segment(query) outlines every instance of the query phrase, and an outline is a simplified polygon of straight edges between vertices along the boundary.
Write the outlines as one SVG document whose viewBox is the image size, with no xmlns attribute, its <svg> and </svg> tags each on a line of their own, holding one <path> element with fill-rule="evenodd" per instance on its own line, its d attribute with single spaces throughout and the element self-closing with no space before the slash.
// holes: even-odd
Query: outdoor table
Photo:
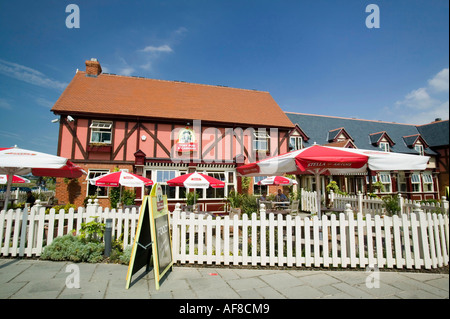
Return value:
<svg viewBox="0 0 450 319">
<path fill-rule="evenodd" d="M 277 208 L 275 209 L 280 209 L 287 208 L 290 204 L 290 202 L 288 201 L 284 201 L 280 202 L 272 202 L 273 207 Z"/>
</svg>

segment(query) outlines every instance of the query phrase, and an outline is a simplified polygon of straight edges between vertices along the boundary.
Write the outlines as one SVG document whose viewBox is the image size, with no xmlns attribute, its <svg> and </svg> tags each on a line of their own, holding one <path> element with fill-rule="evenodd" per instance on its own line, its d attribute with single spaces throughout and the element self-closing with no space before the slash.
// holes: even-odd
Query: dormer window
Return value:
<svg viewBox="0 0 450 319">
<path fill-rule="evenodd" d="M 107 144 L 111 144 L 112 128 L 112 122 L 106 121 L 93 121 L 91 125 L 90 124 L 91 134 L 90 142 L 92 143 Z"/>
<path fill-rule="evenodd" d="M 380 131 L 382 132 L 373 133 L 369 135 L 369 139 L 371 144 L 380 148 L 382 151 L 386 152 L 390 152 L 392 147 L 396 144 L 394 142 L 389 136 L 386 131 Z"/>
<path fill-rule="evenodd" d="M 414 148 L 422 157 L 424 154 L 424 149 L 423 145 L 420 144 L 416 144 L 414 147 Z"/>
<path fill-rule="evenodd" d="M 291 150 L 299 150 L 303 148 L 303 138 L 300 136 L 291 136 L 289 140 L 289 146 Z"/>
<path fill-rule="evenodd" d="M 403 139 L 406 145 L 410 148 L 414 148 L 414 149 L 419 155 L 423 156 L 428 145 L 421 135 L 419 134 L 414 134 L 416 135 L 404 136 L 403 135 Z"/>
<path fill-rule="evenodd" d="M 381 142 L 379 143 L 379 147 L 382 151 L 386 152 L 389 152 L 390 150 L 389 143 L 385 142 Z"/>
</svg>

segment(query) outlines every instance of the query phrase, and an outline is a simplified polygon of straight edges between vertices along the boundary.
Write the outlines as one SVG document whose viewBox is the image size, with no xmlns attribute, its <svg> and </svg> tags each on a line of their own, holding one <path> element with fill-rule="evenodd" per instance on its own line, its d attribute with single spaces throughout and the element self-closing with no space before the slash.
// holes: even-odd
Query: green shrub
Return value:
<svg viewBox="0 0 450 319">
<path fill-rule="evenodd" d="M 388 195 L 384 196 L 383 195 L 382 199 L 384 203 L 383 204 L 387 212 L 387 215 L 390 216 L 396 214 L 401 211 L 401 208 L 398 201 L 398 198 L 394 196 Z"/>
<path fill-rule="evenodd" d="M 60 261 L 85 262 L 93 263 L 100 262 L 103 258 L 104 246 L 102 243 L 88 242 L 86 243 L 82 238 L 69 234 L 67 235 L 55 238 L 51 244 L 45 247 L 41 256 L 41 259 L 47 260 Z"/>
</svg>

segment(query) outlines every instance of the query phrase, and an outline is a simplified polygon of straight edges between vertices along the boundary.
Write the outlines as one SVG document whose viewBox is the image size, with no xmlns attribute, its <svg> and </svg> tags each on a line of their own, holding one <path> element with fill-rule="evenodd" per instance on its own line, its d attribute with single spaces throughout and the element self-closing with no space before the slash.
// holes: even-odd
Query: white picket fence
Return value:
<svg viewBox="0 0 450 319">
<path fill-rule="evenodd" d="M 182 263 L 248 265 L 302 267 L 364 267 L 368 265 L 376 265 L 380 268 L 434 268 L 448 265 L 449 255 L 449 222 L 448 215 L 424 213 L 417 207 L 416 211 L 409 216 L 405 214 L 391 217 L 357 213 L 356 220 L 348 205 L 346 212 L 340 214 L 338 218 L 333 213 L 330 218 L 324 215 L 320 221 L 317 216 L 306 218 L 269 214 L 266 218 L 265 207 L 261 207 L 260 214 L 253 213 L 250 218 L 244 214 L 240 220 L 236 214 L 231 220 L 228 216 L 223 218 L 193 214 L 188 215 L 184 212 L 174 210 L 172 222 L 173 231 L 172 240 L 174 261 Z"/>
<path fill-rule="evenodd" d="M 117 210 L 104 209 L 96 204 L 89 203 L 87 207 L 80 207 L 75 211 L 72 207 L 66 214 L 64 210 L 57 212 L 52 208 L 48 214 L 45 214 L 45 207 L 35 205 L 30 212 L 18 209 L 0 212 L 0 256 L 25 256 L 29 257 L 36 256 L 40 256 L 45 246 L 50 244 L 55 237 L 61 236 L 74 230 L 78 235 L 81 228 L 81 223 L 93 221 L 95 217 L 98 222 L 104 223 L 107 218 L 113 219 L 112 239 L 117 239 L 122 238 L 124 247 L 131 245 L 134 239 L 140 211 L 135 208 L 129 208 Z"/>
<path fill-rule="evenodd" d="M 179 203 L 171 216 L 173 257 L 175 262 L 206 264 L 279 266 L 298 267 L 364 267 L 368 265 L 376 265 L 381 268 L 434 268 L 448 265 L 449 257 L 449 215 L 424 213 L 416 203 L 413 214 L 389 217 L 385 216 L 356 214 L 347 206 L 346 211 L 338 216 L 333 214 L 329 217 L 323 215 L 320 221 L 317 216 L 304 218 L 298 216 L 266 215 L 265 207 L 261 206 L 259 214 L 254 213 L 249 217 L 244 214 L 241 219 L 236 215 L 231 219 L 227 216 L 223 218 L 181 212 Z M 94 218 L 103 223 L 108 218 L 113 218 L 113 238 L 123 238 L 124 247 L 132 245 L 140 212 L 136 208 L 121 210 L 108 210 L 91 203 L 86 208 L 70 209 L 68 213 L 51 211 L 45 215 L 45 207 L 34 206 L 30 212 L 18 210 L 0 211 L 0 256 L 40 256 L 44 247 L 52 242 L 54 238 L 72 230 L 79 232 L 82 222 L 88 222 Z"/>
</svg>

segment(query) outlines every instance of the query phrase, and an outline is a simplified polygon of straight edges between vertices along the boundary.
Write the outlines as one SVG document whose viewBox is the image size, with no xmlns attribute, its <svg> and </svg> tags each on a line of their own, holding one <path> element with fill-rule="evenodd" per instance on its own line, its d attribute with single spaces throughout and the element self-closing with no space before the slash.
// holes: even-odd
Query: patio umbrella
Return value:
<svg viewBox="0 0 450 319">
<path fill-rule="evenodd" d="M 320 175 L 325 173 L 333 175 L 340 174 L 348 174 L 363 173 L 370 169 L 375 171 L 408 170 L 424 170 L 429 160 L 429 156 L 423 156 L 358 149 L 340 148 L 316 145 L 307 148 L 291 152 L 238 167 L 237 170 L 241 175 L 251 176 L 280 175 L 286 173 L 295 174 L 310 173 L 314 175 L 316 179 L 317 205 L 320 219 Z"/>
<path fill-rule="evenodd" d="M 27 179 L 23 177 L 15 175 L 13 175 L 12 183 L 14 184 L 19 183 L 30 183 L 30 180 Z M 8 175 L 0 175 L 0 184 L 5 184 L 7 183 Z"/>
<path fill-rule="evenodd" d="M 262 180 L 257 183 L 259 185 L 279 185 L 290 186 L 298 183 L 294 180 L 286 177 L 280 176 L 271 176 Z"/>
<path fill-rule="evenodd" d="M 145 177 L 123 171 L 109 173 L 102 175 L 90 180 L 90 183 L 93 185 L 107 187 L 116 187 L 120 186 L 133 187 L 137 187 L 148 186 L 153 185 L 153 181 Z"/>
<path fill-rule="evenodd" d="M 120 187 L 119 201 L 121 200 L 122 190 L 121 186 L 132 187 L 140 187 L 153 185 L 153 181 L 147 178 L 138 175 L 123 171 L 119 171 L 117 172 L 113 172 L 102 175 L 90 180 L 90 184 L 103 187 Z"/>
<path fill-rule="evenodd" d="M 73 178 L 80 177 L 83 173 L 86 174 L 81 168 L 75 165 L 65 158 L 44 153 L 14 147 L 12 148 L 0 148 L 0 174 L 4 174 L 8 175 L 6 196 L 4 208 L 7 208 L 9 200 L 12 181 L 15 174 L 27 174 L 31 173 L 36 176 L 64 177 Z"/>
<path fill-rule="evenodd" d="M 191 188 L 195 189 L 198 188 L 205 189 L 210 187 L 215 188 L 225 188 L 225 183 L 217 179 L 207 175 L 195 172 L 193 173 L 185 174 L 167 181 L 168 186 L 179 186 L 187 188 Z M 194 206 L 195 204 L 195 196 L 194 195 Z"/>
</svg>

